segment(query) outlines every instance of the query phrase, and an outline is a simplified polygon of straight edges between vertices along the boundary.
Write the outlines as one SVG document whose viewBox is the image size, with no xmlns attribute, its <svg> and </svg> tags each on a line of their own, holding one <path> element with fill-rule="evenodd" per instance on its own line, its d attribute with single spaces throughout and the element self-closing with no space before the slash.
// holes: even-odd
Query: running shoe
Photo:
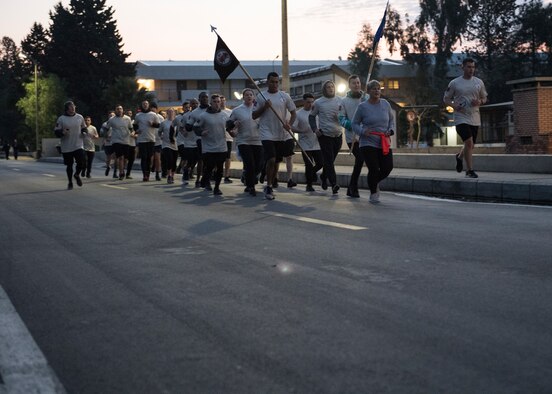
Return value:
<svg viewBox="0 0 552 394">
<path fill-rule="evenodd" d="M 69 182 L 67 188 L 67 190 L 72 190 L 73 188 L 73 183 L 71 182 Z"/>
<path fill-rule="evenodd" d="M 463 160 L 459 158 L 459 154 L 457 154 L 455 155 L 456 163 L 456 171 L 459 173 L 461 173 L 463 169 Z"/>
<path fill-rule="evenodd" d="M 268 200 L 274 200 L 275 197 L 274 197 L 272 188 L 268 186 L 267 185 L 264 189 L 265 198 Z"/>
<path fill-rule="evenodd" d="M 313 185 L 307 185 L 306 187 L 306 191 L 309 192 L 313 192 L 316 190 L 311 186 Z"/>
<path fill-rule="evenodd" d="M 332 188 L 332 194 L 338 194 L 338 192 L 340 188 L 340 186 L 336 184 L 337 185 L 333 185 Z"/>
<path fill-rule="evenodd" d="M 360 198 L 359 191 L 358 193 L 358 188 L 350 186 L 350 187 L 347 188 L 347 196 L 354 198 Z"/>
<path fill-rule="evenodd" d="M 105 176 L 108 176 L 110 171 L 110 167 L 108 166 L 107 165 L 105 172 Z"/>
<path fill-rule="evenodd" d="M 229 177 L 225 177 L 224 179 L 224 183 L 227 184 L 233 183 L 233 182 Z"/>
<path fill-rule="evenodd" d="M 377 204 L 380 202 L 380 196 L 378 192 L 377 193 L 373 193 L 371 194 L 369 199 L 370 203 Z"/>
<path fill-rule="evenodd" d="M 295 182 L 291 179 L 289 179 L 287 183 L 287 187 L 289 188 L 293 188 L 293 187 L 297 186 L 297 183 Z"/>
<path fill-rule="evenodd" d="M 75 174 L 74 177 L 78 186 L 81 187 L 82 185 L 83 184 L 81 179 L 78 174 Z"/>
<path fill-rule="evenodd" d="M 215 187 L 213 191 L 213 194 L 217 196 L 223 195 L 223 194 L 219 188 L 217 187 Z"/>
<path fill-rule="evenodd" d="M 466 175 L 464 175 L 468 178 L 478 178 L 478 175 L 474 172 L 476 171 L 471 170 L 467 170 L 469 171 L 466 171 Z"/>
</svg>

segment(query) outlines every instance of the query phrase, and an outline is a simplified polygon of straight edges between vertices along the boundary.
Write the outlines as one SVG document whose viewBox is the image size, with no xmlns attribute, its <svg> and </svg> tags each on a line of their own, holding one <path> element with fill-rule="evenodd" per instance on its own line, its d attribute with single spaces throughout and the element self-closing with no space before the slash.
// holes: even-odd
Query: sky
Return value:
<svg viewBox="0 0 552 394">
<path fill-rule="evenodd" d="M 130 55 L 128 60 L 212 60 L 217 37 L 210 31 L 210 25 L 214 25 L 221 36 L 239 60 L 280 60 L 282 51 L 281 36 L 281 0 L 130 0 L 107 0 L 106 4 L 115 10 L 114 16 L 124 44 L 123 50 Z M 364 23 L 369 23 L 375 33 L 383 15 L 387 0 L 288 0 L 288 51 L 290 60 L 330 60 L 345 59 L 358 40 L 358 35 Z M 2 11 L 0 15 L 0 37 L 9 36 L 19 45 L 22 39 L 28 34 L 34 22 L 42 23 L 46 27 L 50 24 L 49 13 L 60 0 L 0 0 Z M 418 0 L 391 0 L 390 4 L 404 17 L 407 12 L 413 21 L 419 12 Z M 399 53 L 389 54 L 384 44 L 379 46 L 380 57 L 400 58 Z M 65 6 L 70 0 L 62 0 Z M 543 0 L 547 5 L 551 0 Z"/>
<path fill-rule="evenodd" d="M 281 36 L 281 0 L 198 0 L 194 1 L 182 0 L 107 0 L 106 4 L 115 10 L 114 16 L 124 44 L 123 51 L 131 54 L 128 60 L 212 60 L 217 37 L 210 31 L 210 25 L 214 25 L 229 47 L 240 60 L 280 60 L 282 51 Z M 386 0 L 288 0 L 288 51 L 290 60 L 337 60 L 340 56 L 345 60 L 349 52 L 355 45 L 363 23 L 369 23 L 375 33 L 383 15 Z M 42 23 L 45 28 L 50 24 L 49 13 L 59 1 L 51 0 L 21 0 L 17 2 L 5 0 L 0 0 L 2 11 L 0 15 L 0 37 L 9 36 L 18 45 L 29 32 L 34 22 Z M 410 0 L 399 0 L 391 3 L 402 14 L 408 12 L 412 15 L 418 14 L 418 2 Z M 382 57 L 389 57 L 388 51 L 380 51 Z M 62 0 L 66 6 L 70 0 Z"/>
</svg>

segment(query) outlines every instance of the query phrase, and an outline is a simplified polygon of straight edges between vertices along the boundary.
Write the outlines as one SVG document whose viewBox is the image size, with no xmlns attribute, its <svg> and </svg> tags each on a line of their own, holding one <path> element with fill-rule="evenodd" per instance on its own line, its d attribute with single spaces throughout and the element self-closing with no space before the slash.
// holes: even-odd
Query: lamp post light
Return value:
<svg viewBox="0 0 552 394">
<path fill-rule="evenodd" d="M 39 104 L 38 95 L 38 71 L 37 62 L 33 60 L 34 70 L 34 76 L 35 98 L 35 126 L 36 148 L 36 160 L 40 159 L 41 155 L 41 151 L 39 134 L 38 117 Z"/>
<path fill-rule="evenodd" d="M 272 64 L 273 72 L 275 72 L 275 62 L 279 57 L 279 55 L 275 55 L 277 56 L 272 60 Z"/>
</svg>

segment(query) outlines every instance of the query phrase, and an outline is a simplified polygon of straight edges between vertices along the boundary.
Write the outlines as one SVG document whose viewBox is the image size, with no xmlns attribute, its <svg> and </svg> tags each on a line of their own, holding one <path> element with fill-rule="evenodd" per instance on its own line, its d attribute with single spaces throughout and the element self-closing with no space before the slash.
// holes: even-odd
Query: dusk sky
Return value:
<svg viewBox="0 0 552 394">
<path fill-rule="evenodd" d="M 240 60 L 272 60 L 277 56 L 281 57 L 281 0 L 262 1 L 244 0 L 223 1 L 219 0 L 204 1 L 158 0 L 154 2 L 143 0 L 107 0 L 106 4 L 114 8 L 119 31 L 124 41 L 124 51 L 131 54 L 129 60 L 211 60 L 217 38 L 210 31 L 211 24 L 217 27 L 219 33 Z M 375 32 L 383 14 L 386 0 L 363 1 L 359 0 L 288 0 L 289 58 L 298 60 L 345 59 L 356 42 L 363 23 L 368 21 Z M 46 27 L 50 24 L 49 13 L 58 1 L 46 0 L 23 0 L 19 2 L 6 2 L 2 0 L 3 8 L 0 18 L 0 36 L 10 36 L 18 45 L 29 32 L 33 22 L 40 22 Z M 402 0 L 392 4 L 403 13 L 408 12 L 415 15 L 419 12 L 417 2 Z M 70 1 L 64 0 L 62 4 L 67 5 Z"/>
<path fill-rule="evenodd" d="M 212 60 L 216 39 L 210 28 L 211 24 L 217 27 L 219 33 L 240 60 L 272 60 L 277 56 L 281 57 L 281 0 L 265 0 L 261 1 L 245 0 L 223 1 L 219 0 L 201 1 L 163 0 L 152 1 L 140 0 L 107 0 L 107 5 L 114 7 L 119 31 L 124 41 L 124 51 L 131 54 L 129 60 Z M 288 0 L 289 60 L 333 60 L 341 56 L 344 60 L 356 42 L 363 23 L 369 22 L 375 32 L 383 15 L 386 0 Z M 29 33 L 33 22 L 40 22 L 46 27 L 50 24 L 49 13 L 57 2 L 50 0 L 22 0 L 18 2 L 2 0 L 3 5 L 0 17 L 0 36 L 9 36 L 18 44 Z M 408 12 L 412 19 L 419 13 L 418 1 L 409 0 L 391 1 L 391 5 L 403 15 Z M 380 51 L 381 57 L 390 57 L 382 44 Z M 399 58 L 397 52 L 392 57 Z M 70 1 L 64 0 L 66 6 Z M 544 0 L 549 4 L 552 0 Z"/>
</svg>

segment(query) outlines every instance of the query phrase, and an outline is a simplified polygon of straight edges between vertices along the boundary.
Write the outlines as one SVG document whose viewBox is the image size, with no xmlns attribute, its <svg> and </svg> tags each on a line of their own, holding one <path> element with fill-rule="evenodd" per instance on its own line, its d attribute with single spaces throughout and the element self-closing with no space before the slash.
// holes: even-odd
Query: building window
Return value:
<svg viewBox="0 0 552 394">
<path fill-rule="evenodd" d="M 205 80 L 197 80 L 197 89 L 200 90 L 206 90 L 207 88 L 207 81 Z"/>
<path fill-rule="evenodd" d="M 290 87 L 290 91 L 289 92 L 290 96 L 294 96 L 295 94 L 295 87 Z"/>
<path fill-rule="evenodd" d="M 320 82 L 316 83 L 315 83 L 313 87 L 313 93 L 317 93 L 322 91 L 322 83 Z"/>
<path fill-rule="evenodd" d="M 397 90 L 400 88 L 399 85 L 399 81 L 397 80 L 387 80 L 387 84 L 386 88 L 390 90 Z"/>
<path fill-rule="evenodd" d="M 298 95 L 302 95 L 303 93 L 303 86 L 297 86 L 295 89 L 295 94 Z"/>
<path fill-rule="evenodd" d="M 176 83 L 177 96 L 179 101 L 183 100 L 182 99 L 182 90 L 187 90 L 187 81 L 185 80 L 177 80 Z"/>
</svg>

